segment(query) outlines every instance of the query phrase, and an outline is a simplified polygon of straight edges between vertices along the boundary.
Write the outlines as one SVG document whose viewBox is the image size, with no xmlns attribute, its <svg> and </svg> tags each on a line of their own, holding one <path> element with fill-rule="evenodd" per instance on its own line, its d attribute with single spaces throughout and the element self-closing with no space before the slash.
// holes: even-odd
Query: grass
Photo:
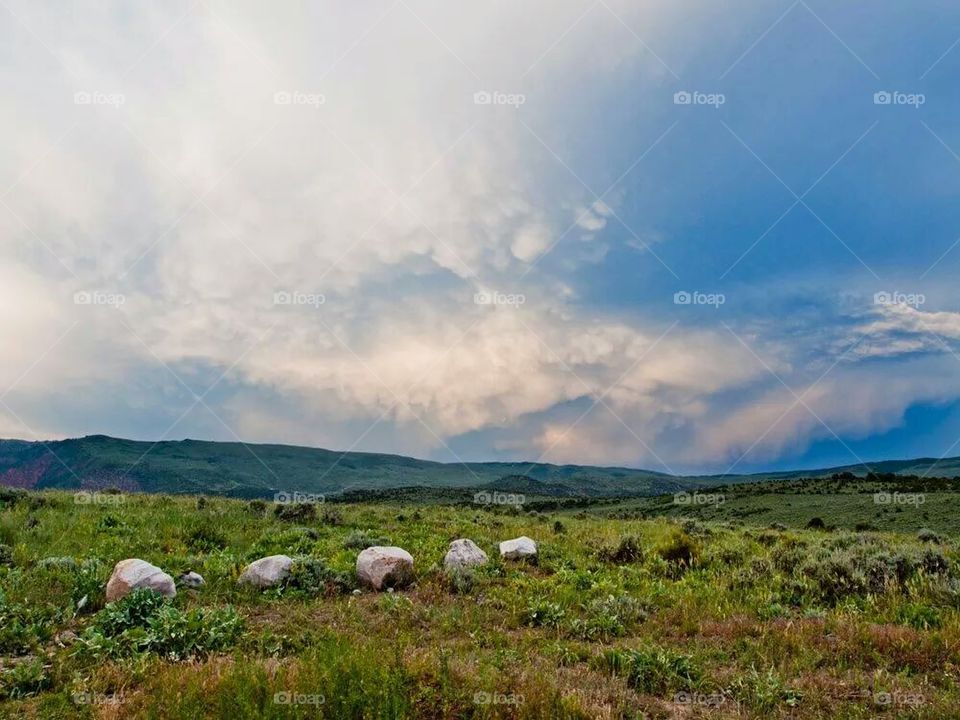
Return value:
<svg viewBox="0 0 960 720">
<path fill-rule="evenodd" d="M 0 522 L 10 561 L 0 567 L 0 717 L 45 718 L 675 718 L 960 718 L 960 557 L 951 532 L 926 518 L 907 533 L 806 529 L 803 516 L 785 517 L 783 529 L 698 517 L 610 517 L 638 512 L 634 501 L 584 512 L 525 513 L 514 509 L 402 504 L 342 504 L 300 516 L 229 499 L 126 495 L 108 505 L 75 504 L 72 494 L 26 493 L 4 501 Z M 171 602 L 145 592 L 105 607 L 102 587 L 117 560 L 140 556 L 176 577 L 193 569 L 207 580 L 203 590 L 181 592 Z M 357 549 L 383 537 L 408 550 L 416 561 L 416 584 L 402 593 L 354 593 Z M 294 573 L 284 586 L 264 591 L 235 585 L 246 562 L 280 551 L 295 557 Z M 461 577 L 444 572 L 441 563 L 450 540 L 468 536 L 489 553 L 492 562 Z M 499 561 L 497 542 L 522 535 L 536 539 L 541 550 L 537 564 Z M 837 508 L 827 503 L 817 512 L 833 527 Z"/>
</svg>

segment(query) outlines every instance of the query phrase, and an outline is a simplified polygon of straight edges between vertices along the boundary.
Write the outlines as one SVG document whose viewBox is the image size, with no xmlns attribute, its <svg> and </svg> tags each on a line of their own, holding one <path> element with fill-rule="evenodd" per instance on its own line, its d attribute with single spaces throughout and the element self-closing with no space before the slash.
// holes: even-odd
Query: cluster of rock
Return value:
<svg viewBox="0 0 960 720">
<path fill-rule="evenodd" d="M 356 572 L 360 585 L 376 591 L 400 589 L 410 584 L 414 578 L 414 561 L 410 553 L 400 547 L 388 546 L 375 546 L 364 549 L 357 557 Z M 134 558 L 120 561 L 115 567 L 106 587 L 106 602 L 113 602 L 140 588 L 148 588 L 171 598 L 176 596 L 177 586 L 172 577 L 157 567 L 143 560 Z M 274 555 L 259 559 L 249 564 L 238 577 L 238 583 L 262 589 L 279 585 L 290 575 L 294 560 L 287 555 Z M 443 562 L 446 572 L 456 572 L 486 564 L 489 559 L 486 553 L 470 539 L 459 539 L 451 542 Z M 521 537 L 499 543 L 500 557 L 506 560 L 534 559 L 538 552 L 536 543 L 528 537 Z M 190 589 L 198 589 L 206 583 L 198 573 L 190 572 L 179 577 L 179 586 Z"/>
</svg>

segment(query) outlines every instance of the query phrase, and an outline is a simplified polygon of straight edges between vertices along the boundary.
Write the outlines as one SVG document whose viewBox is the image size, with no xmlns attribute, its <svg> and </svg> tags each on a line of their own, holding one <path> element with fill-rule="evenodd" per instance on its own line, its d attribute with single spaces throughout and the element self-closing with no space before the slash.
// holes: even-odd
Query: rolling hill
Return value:
<svg viewBox="0 0 960 720">
<path fill-rule="evenodd" d="M 396 455 L 337 451 L 284 445 L 231 443 L 189 440 L 151 443 L 94 435 L 81 438 L 46 442 L 0 439 L 0 485 L 33 489 L 56 488 L 67 489 L 116 487 L 128 491 L 219 494 L 247 498 L 268 498 L 281 491 L 332 494 L 353 490 L 371 490 L 410 487 L 480 489 L 510 477 L 516 490 L 538 495 L 649 496 L 724 484 L 750 482 L 761 478 L 782 479 L 825 476 L 846 471 L 863 476 L 869 471 L 918 475 L 932 469 L 940 476 L 960 476 L 960 458 L 874 462 L 869 468 L 858 466 L 750 475 L 679 476 L 632 468 L 497 462 L 475 463 L 440 463 Z"/>
</svg>

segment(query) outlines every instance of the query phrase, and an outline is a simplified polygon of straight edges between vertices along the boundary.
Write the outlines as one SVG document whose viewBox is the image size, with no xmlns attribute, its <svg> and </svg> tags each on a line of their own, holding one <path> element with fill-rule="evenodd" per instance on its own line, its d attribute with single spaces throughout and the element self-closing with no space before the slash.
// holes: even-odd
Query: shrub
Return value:
<svg viewBox="0 0 960 720">
<path fill-rule="evenodd" d="M 556 534 L 562 534 L 566 532 L 566 528 L 560 520 L 556 520 L 553 525 L 553 532 Z"/>
<path fill-rule="evenodd" d="M 641 561 L 643 557 L 643 551 L 638 538 L 632 535 L 629 535 L 622 538 L 616 548 L 605 548 L 600 551 L 599 556 L 605 561 L 620 564 L 632 563 Z"/>
<path fill-rule="evenodd" d="M 555 627 L 559 626 L 565 615 L 564 609 L 557 603 L 547 601 L 543 599 L 535 599 L 528 604 L 523 616 L 523 620 L 524 624 L 534 627 Z"/>
<path fill-rule="evenodd" d="M 809 529 L 826 530 L 826 525 L 823 519 L 819 517 L 813 517 L 807 522 L 806 527 Z"/>
<path fill-rule="evenodd" d="M 257 517 L 262 517 L 266 514 L 267 508 L 267 504 L 262 500 L 252 500 L 247 504 L 247 508 L 250 513 Z"/>
<path fill-rule="evenodd" d="M 936 532 L 928 528 L 923 528 L 917 532 L 917 538 L 922 542 L 926 542 L 940 544 L 945 540 Z"/>
<path fill-rule="evenodd" d="M 229 544 L 227 538 L 208 523 L 202 523 L 194 527 L 188 534 L 185 539 L 185 543 L 193 552 L 206 553 L 215 552 L 224 548 Z"/>
<path fill-rule="evenodd" d="M 0 566 L 11 566 L 14 564 L 13 551 L 9 545 L 5 544 L 0 544 Z"/>
<path fill-rule="evenodd" d="M 799 705 L 803 695 L 787 685 L 771 667 L 766 673 L 760 673 L 753 667 L 747 672 L 742 674 L 735 679 L 731 688 L 734 696 L 746 705 L 762 710 L 773 711 L 783 704 L 793 708 Z"/>
<path fill-rule="evenodd" d="M 78 638 L 75 652 L 81 656 L 96 660 L 130 658 L 146 653 L 153 653 L 170 660 L 178 661 L 203 656 L 211 652 L 228 649 L 238 640 L 243 628 L 243 620 L 232 607 L 216 608 L 198 608 L 185 612 L 175 607 L 157 593 L 146 589 L 140 589 L 109 605 L 95 616 L 93 624 Z"/>
<path fill-rule="evenodd" d="M 391 544 L 388 538 L 379 536 L 375 536 L 366 531 L 354 530 L 347 535 L 343 542 L 343 548 L 351 550 L 363 550 L 375 546 L 382 546 Z"/>
<path fill-rule="evenodd" d="M 453 593 L 462 595 L 469 594 L 473 589 L 475 585 L 476 577 L 474 570 L 468 567 L 458 567 L 451 570 L 447 575 L 450 588 Z"/>
<path fill-rule="evenodd" d="M 327 507 L 323 510 L 320 517 L 320 522 L 325 525 L 334 526 L 338 526 L 343 524 L 343 518 L 341 513 L 336 509 Z M 415 512 L 413 516 L 413 520 L 418 520 L 418 513 Z"/>
<path fill-rule="evenodd" d="M 8 669 L 4 669 L 0 674 L 0 699 L 16 699 L 34 695 L 48 688 L 51 684 L 46 667 L 40 657 L 19 663 Z"/>
<path fill-rule="evenodd" d="M 291 568 L 290 573 L 284 584 L 285 589 L 295 591 L 312 596 L 324 594 L 328 595 L 333 594 L 348 592 L 354 588 L 355 584 L 351 574 L 332 570 L 321 559 L 309 557 L 296 558 Z"/>
<path fill-rule="evenodd" d="M 679 533 L 674 535 L 663 545 L 657 549 L 657 554 L 664 560 L 679 569 L 689 569 L 696 561 L 700 552 L 695 540 L 685 533 Z"/>
<path fill-rule="evenodd" d="M 928 606 L 911 603 L 904 603 L 898 608 L 897 615 L 897 621 L 910 626 L 918 630 L 927 630 L 940 627 L 942 623 L 941 618 L 937 610 Z"/>
<path fill-rule="evenodd" d="M 58 619 L 58 613 L 53 607 L 41 608 L 6 602 L 6 597 L 0 594 L 0 654 L 16 656 L 24 655 L 36 649 L 51 636 L 53 623 Z"/>
<path fill-rule="evenodd" d="M 617 675 L 626 677 L 628 684 L 638 692 L 662 695 L 671 691 L 694 689 L 701 680 L 702 672 L 690 656 L 677 653 L 668 649 L 657 647 L 649 647 L 631 650 L 609 650 L 603 658 L 608 669 Z"/>
<path fill-rule="evenodd" d="M 275 507 L 274 513 L 277 519 L 284 521 L 303 523 L 316 521 L 317 517 L 315 505 L 311 503 L 293 503 L 291 504 L 280 504 Z"/>
</svg>

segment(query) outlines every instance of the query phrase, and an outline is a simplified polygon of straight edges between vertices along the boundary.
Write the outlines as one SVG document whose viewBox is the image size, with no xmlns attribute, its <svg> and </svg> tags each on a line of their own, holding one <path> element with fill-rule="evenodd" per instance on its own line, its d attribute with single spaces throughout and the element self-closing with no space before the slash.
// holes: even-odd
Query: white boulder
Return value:
<svg viewBox="0 0 960 720">
<path fill-rule="evenodd" d="M 450 543 L 449 549 L 444 559 L 444 567 L 448 571 L 483 565 L 488 562 L 488 555 L 470 539 L 457 539 Z"/>
<path fill-rule="evenodd" d="M 179 581 L 180 585 L 189 589 L 198 589 L 206 584 L 203 577 L 198 573 L 191 571 L 180 576 Z"/>
<path fill-rule="evenodd" d="M 375 546 L 363 550 L 358 556 L 356 564 L 356 573 L 361 584 L 378 591 L 388 588 L 401 588 L 412 582 L 414 576 L 413 569 L 413 558 L 408 552 L 399 547 L 387 546 Z"/>
<path fill-rule="evenodd" d="M 258 559 L 247 566 L 238 579 L 238 584 L 249 584 L 259 588 L 265 588 L 277 585 L 288 577 L 294 560 L 287 555 L 275 555 Z"/>
<path fill-rule="evenodd" d="M 525 536 L 501 542 L 499 545 L 500 554 L 503 559 L 510 560 L 516 560 L 534 558 L 537 556 L 538 550 L 535 541 Z"/>
<path fill-rule="evenodd" d="M 165 597 L 171 598 L 176 596 L 176 588 L 173 578 L 157 567 L 141 559 L 132 558 L 123 560 L 117 563 L 109 580 L 106 587 L 106 602 L 113 602 L 138 589 L 145 588 L 158 592 Z"/>
</svg>

